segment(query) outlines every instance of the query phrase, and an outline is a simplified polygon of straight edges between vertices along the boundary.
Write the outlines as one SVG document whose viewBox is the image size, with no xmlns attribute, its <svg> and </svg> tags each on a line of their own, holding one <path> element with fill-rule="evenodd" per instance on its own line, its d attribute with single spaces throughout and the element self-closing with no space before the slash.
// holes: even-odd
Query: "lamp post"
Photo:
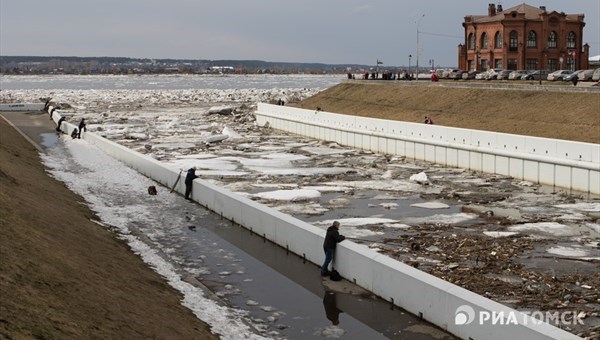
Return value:
<svg viewBox="0 0 600 340">
<path fill-rule="evenodd" d="M 429 62 L 429 63 L 431 67 L 431 71 L 434 71 L 434 67 L 435 67 L 434 63 L 434 59 L 430 59 Z"/>
<path fill-rule="evenodd" d="M 409 60 L 408 75 L 408 80 L 411 80 L 411 62 L 412 56 L 413 55 L 409 54 Z"/>
<path fill-rule="evenodd" d="M 422 16 L 418 19 L 417 24 L 417 29 L 416 34 L 417 32 L 416 42 L 417 46 L 416 47 L 416 80 L 418 80 L 419 68 L 419 26 L 422 19 L 425 15 L 426 14 L 422 14 Z"/>
</svg>

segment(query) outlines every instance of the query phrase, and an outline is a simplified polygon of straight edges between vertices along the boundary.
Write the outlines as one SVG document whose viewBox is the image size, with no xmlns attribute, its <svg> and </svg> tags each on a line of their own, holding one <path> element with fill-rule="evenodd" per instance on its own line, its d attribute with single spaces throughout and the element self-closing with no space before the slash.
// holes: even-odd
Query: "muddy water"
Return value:
<svg viewBox="0 0 600 340">
<path fill-rule="evenodd" d="M 211 213 L 207 213 L 195 224 L 184 226 L 186 243 L 178 249 L 181 258 L 198 259 L 208 272 L 195 276 L 230 305 L 249 311 L 252 322 L 271 335 L 294 339 L 331 336 L 346 339 L 433 339 L 452 339 L 453 337 L 437 328 L 349 283 L 340 286 L 320 277 L 318 267 L 251 232 Z M 339 311 L 339 324 L 335 328 L 327 313 L 331 309 Z M 330 304 L 332 294 L 336 303 Z"/>
</svg>

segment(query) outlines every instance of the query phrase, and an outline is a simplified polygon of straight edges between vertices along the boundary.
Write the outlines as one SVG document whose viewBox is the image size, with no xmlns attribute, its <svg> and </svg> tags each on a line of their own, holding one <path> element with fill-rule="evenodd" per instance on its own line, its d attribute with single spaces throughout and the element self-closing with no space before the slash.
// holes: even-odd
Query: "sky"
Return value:
<svg viewBox="0 0 600 340">
<path fill-rule="evenodd" d="M 432 59 L 435 65 L 452 66 L 457 65 L 457 45 L 464 42 L 464 31 L 462 24 L 465 15 L 486 15 L 489 0 L 418 0 L 222 0 L 214 1 L 192 0 L 108 0 L 98 1 L 76 0 L 0 0 L 0 56 L 42 56 L 121 57 L 142 58 L 262 60 L 267 61 L 374 65 L 378 59 L 386 66 L 407 65 L 411 54 L 413 66 L 417 60 L 417 27 L 419 32 L 419 65 L 427 65 Z M 585 13 L 584 43 L 590 44 L 590 56 L 600 54 L 600 0 L 530 0 L 527 4 L 569 14 Z M 505 9 L 521 4 L 520 1 L 500 1 Z"/>
</svg>

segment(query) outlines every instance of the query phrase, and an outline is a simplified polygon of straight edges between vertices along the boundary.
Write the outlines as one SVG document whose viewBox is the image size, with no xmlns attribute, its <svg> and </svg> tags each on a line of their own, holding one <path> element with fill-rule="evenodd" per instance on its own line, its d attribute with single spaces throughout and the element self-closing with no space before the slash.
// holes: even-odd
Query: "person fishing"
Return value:
<svg viewBox="0 0 600 340">
<path fill-rule="evenodd" d="M 186 188 L 185 193 L 185 199 L 187 200 L 191 200 L 190 196 L 192 192 L 193 182 L 198 176 L 195 173 L 195 167 L 191 167 L 193 168 L 188 169 L 185 180 L 185 184 Z"/>
</svg>

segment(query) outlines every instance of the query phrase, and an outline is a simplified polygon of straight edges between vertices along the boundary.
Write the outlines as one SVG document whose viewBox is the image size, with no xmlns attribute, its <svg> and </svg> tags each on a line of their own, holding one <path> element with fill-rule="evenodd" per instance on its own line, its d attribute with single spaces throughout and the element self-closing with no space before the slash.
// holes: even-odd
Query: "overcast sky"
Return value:
<svg viewBox="0 0 600 340">
<path fill-rule="evenodd" d="M 416 62 L 416 42 L 418 25 L 421 50 L 419 65 L 427 65 L 432 58 L 436 65 L 453 66 L 457 64 L 457 45 L 463 42 L 464 29 L 461 25 L 466 14 L 485 15 L 490 1 L 473 0 L 181 0 L 0 0 L 0 55 L 114 57 L 193 59 L 251 59 L 255 60 L 339 64 L 351 63 L 373 65 L 378 58 L 386 65 L 407 65 L 409 53 L 413 56 L 412 63 Z M 550 10 L 568 13 L 585 13 L 584 39 L 591 47 L 590 55 L 600 55 L 600 0 L 533 0 L 526 3 L 536 7 L 544 5 Z M 501 1 L 505 9 L 523 3 L 518 1 Z"/>
</svg>

